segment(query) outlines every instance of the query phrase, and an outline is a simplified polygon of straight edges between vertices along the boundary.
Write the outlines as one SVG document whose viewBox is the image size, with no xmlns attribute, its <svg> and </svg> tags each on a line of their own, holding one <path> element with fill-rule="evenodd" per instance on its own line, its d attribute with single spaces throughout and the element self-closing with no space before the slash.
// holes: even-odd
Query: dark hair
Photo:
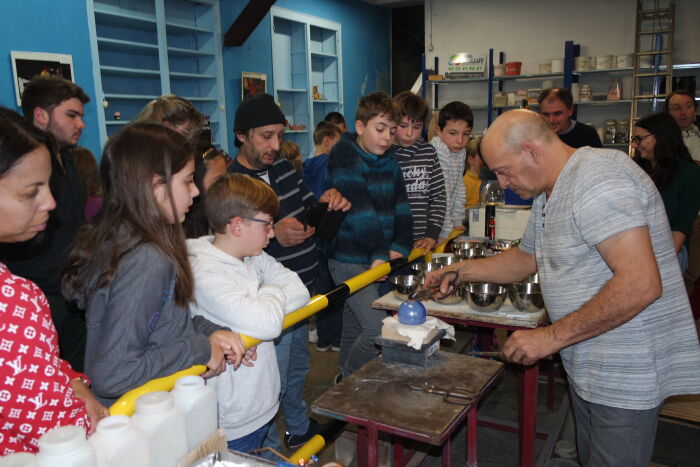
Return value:
<svg viewBox="0 0 700 467">
<path fill-rule="evenodd" d="M 673 91 L 666 97 L 665 102 L 665 108 L 668 113 L 669 109 L 669 105 L 671 98 L 677 95 L 682 95 L 690 98 L 693 103 L 695 109 L 697 109 L 697 103 L 694 95 L 690 91 L 683 89 L 678 89 Z"/>
<path fill-rule="evenodd" d="M 329 121 L 320 121 L 316 127 L 313 134 L 313 140 L 315 145 L 319 145 L 323 143 L 324 138 L 329 137 L 340 136 L 341 132 L 340 128 L 336 124 Z"/>
<path fill-rule="evenodd" d="M 397 123 L 400 120 L 398 107 L 388 94 L 382 91 L 376 91 L 362 97 L 359 102 L 356 114 L 356 120 L 361 122 L 366 125 L 371 119 L 379 116 L 383 116 L 389 120 Z"/>
<path fill-rule="evenodd" d="M 469 127 L 473 128 L 474 120 L 473 113 L 470 107 L 465 103 L 458 101 L 452 101 L 444 106 L 440 111 L 438 117 L 438 127 L 442 130 L 444 130 L 446 124 L 450 121 L 464 121 L 468 123 Z"/>
<path fill-rule="evenodd" d="M 171 186 L 173 175 L 183 169 L 193 156 L 192 148 L 184 136 L 160 124 L 146 123 L 135 123 L 126 127 L 110 139 L 104 149 L 100 166 L 104 201 L 101 210 L 90 222 L 81 228 L 71 248 L 64 274 L 64 289 L 85 292 L 90 287 L 101 288 L 110 283 L 118 268 L 121 258 L 130 251 L 142 244 L 148 243 L 160 250 L 173 261 L 176 269 L 175 302 L 180 306 L 185 306 L 193 299 L 194 281 L 188 258 L 182 227 L 179 223 L 170 224 L 159 208 L 153 193 L 153 176 L 157 176 L 166 187 L 174 216 L 175 210 Z"/>
<path fill-rule="evenodd" d="M 398 105 L 400 113 L 400 119 L 406 116 L 410 122 L 421 122 L 424 126 L 426 125 L 429 112 L 429 105 L 422 97 L 410 91 L 404 91 L 395 96 L 394 100 Z"/>
<path fill-rule="evenodd" d="M 80 180 L 88 196 L 100 195 L 101 191 L 98 167 L 96 160 L 92 152 L 86 148 L 79 146 L 74 146 L 70 151 Z"/>
<path fill-rule="evenodd" d="M 341 113 L 334 111 L 330 112 L 325 116 L 324 121 L 332 123 L 336 125 L 346 124 L 344 117 Z"/>
<path fill-rule="evenodd" d="M 205 211 L 206 191 L 204 184 L 204 178 L 208 170 L 208 163 L 222 157 L 225 161 L 229 161 L 229 155 L 223 150 L 210 146 L 200 153 L 198 150 L 195 154 L 195 164 L 194 181 L 199 191 L 199 195 L 195 198 L 186 215 L 182 225 L 186 238 L 198 238 L 210 233 Z"/>
<path fill-rule="evenodd" d="M 22 108 L 24 116 L 28 121 L 33 122 L 33 117 L 34 109 L 38 107 L 50 112 L 63 101 L 73 98 L 77 98 L 82 104 L 86 104 L 90 99 L 81 87 L 68 80 L 54 76 L 37 76 L 30 81 L 24 89 L 22 96 Z"/>
<path fill-rule="evenodd" d="M 666 113 L 656 113 L 644 117 L 636 122 L 635 126 L 645 129 L 654 136 L 656 142 L 654 148 L 654 160 L 656 164 L 653 168 L 649 160 L 642 159 L 637 150 L 634 159 L 639 165 L 651 178 L 659 191 L 663 191 L 668 185 L 679 169 L 680 162 L 684 160 L 692 162 L 690 154 L 683 142 L 681 130 L 674 118 Z"/>
<path fill-rule="evenodd" d="M 4 177 L 9 170 L 14 166 L 27 154 L 33 151 L 43 144 L 51 155 L 55 154 L 56 149 L 55 140 L 51 134 L 40 129 L 28 122 L 20 115 L 16 112 L 10 109 L 4 107 L 0 107 L 0 178 Z"/>
<path fill-rule="evenodd" d="M 537 101 L 541 105 L 543 101 L 548 100 L 553 100 L 557 99 L 561 101 L 568 108 L 573 108 L 573 96 L 571 92 L 568 88 L 551 88 L 542 91 L 538 97 Z"/>
<path fill-rule="evenodd" d="M 220 234 L 225 233 L 225 228 L 233 217 L 252 217 L 259 212 L 267 214 L 274 218 L 279 214 L 279 200 L 274 190 L 264 181 L 242 174 L 229 174 L 215 181 L 210 188 L 206 203 L 206 212 L 209 223 L 213 230 Z"/>
</svg>

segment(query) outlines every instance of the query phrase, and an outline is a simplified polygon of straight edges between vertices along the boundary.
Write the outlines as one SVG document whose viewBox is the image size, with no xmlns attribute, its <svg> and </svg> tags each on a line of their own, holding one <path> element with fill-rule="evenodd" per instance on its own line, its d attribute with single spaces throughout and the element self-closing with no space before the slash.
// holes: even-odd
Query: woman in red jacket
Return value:
<svg viewBox="0 0 700 467">
<path fill-rule="evenodd" d="M 108 415 L 108 411 L 95 399 L 84 376 L 74 371 L 67 362 L 59 358 L 58 341 L 46 297 L 36 285 L 28 280 L 15 276 L 0 261 L 0 382 L 0 456 L 22 451 L 37 452 L 39 437 L 54 427 L 66 425 L 78 425 L 91 432 L 99 419 Z M 56 151 L 52 137 L 29 124 L 19 115 L 8 109 L 0 108 L 0 220 L 0 243 L 13 243 L 29 241 L 45 229 L 55 202 L 48 187 L 51 171 L 51 151 Z"/>
</svg>

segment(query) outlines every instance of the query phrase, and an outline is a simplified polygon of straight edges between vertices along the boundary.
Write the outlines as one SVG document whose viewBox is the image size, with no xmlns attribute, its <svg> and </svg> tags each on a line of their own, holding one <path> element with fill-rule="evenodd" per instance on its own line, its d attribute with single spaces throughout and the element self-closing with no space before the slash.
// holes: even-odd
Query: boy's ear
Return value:
<svg viewBox="0 0 700 467">
<path fill-rule="evenodd" d="M 240 216 L 236 216 L 230 220 L 228 226 L 228 230 L 233 236 L 238 237 L 241 235 L 241 230 L 240 226 L 243 220 Z"/>
<path fill-rule="evenodd" d="M 355 123 L 355 129 L 358 135 L 362 135 L 364 131 L 365 125 L 361 120 L 357 120 Z"/>
</svg>

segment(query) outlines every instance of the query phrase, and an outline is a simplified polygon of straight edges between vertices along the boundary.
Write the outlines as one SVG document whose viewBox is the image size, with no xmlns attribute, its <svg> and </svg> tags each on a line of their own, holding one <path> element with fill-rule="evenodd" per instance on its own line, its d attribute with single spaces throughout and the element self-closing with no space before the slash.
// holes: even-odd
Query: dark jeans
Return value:
<svg viewBox="0 0 700 467">
<path fill-rule="evenodd" d="M 271 425 L 274 425 L 272 420 L 263 426 L 249 434 L 237 439 L 227 441 L 227 446 L 229 450 L 247 453 L 261 448 L 262 443 Z"/>
<path fill-rule="evenodd" d="M 316 315 L 316 321 L 318 336 L 317 347 L 326 347 L 330 346 L 339 347 L 342 332 L 343 306 L 343 302 L 331 304 L 323 310 L 319 311 Z M 316 282 L 317 293 L 323 294 L 333 289 L 336 285 L 332 278 L 328 269 L 327 258 L 323 252 L 319 250 L 319 258 Z"/>
<path fill-rule="evenodd" d="M 47 299 L 49 303 L 52 319 L 58 335 L 59 345 L 60 357 L 70 363 L 73 369 L 79 372 L 83 372 L 85 356 L 86 334 L 86 328 L 84 312 L 78 309 L 71 303 L 65 300 L 63 296 L 59 295 L 47 295 Z"/>
<path fill-rule="evenodd" d="M 577 447 L 580 464 L 585 467 L 591 466 L 600 467 L 608 466 L 613 467 L 623 466 L 628 467 L 646 467 L 650 464 L 654 443 L 660 406 L 652 409 L 644 410 L 621 409 L 588 402 L 576 395 L 571 384 L 570 391 L 577 432 Z"/>
</svg>

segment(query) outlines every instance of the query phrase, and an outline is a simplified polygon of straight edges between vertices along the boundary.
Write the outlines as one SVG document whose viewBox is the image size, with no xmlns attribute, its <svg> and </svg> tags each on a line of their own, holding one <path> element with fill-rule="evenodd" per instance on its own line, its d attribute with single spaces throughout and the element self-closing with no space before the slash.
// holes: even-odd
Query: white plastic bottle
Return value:
<svg viewBox="0 0 700 467">
<path fill-rule="evenodd" d="M 96 453 L 97 467 L 150 467 L 150 455 L 147 436 L 142 430 L 136 427 L 128 416 L 122 415 L 115 415 L 102 419 L 98 424 L 95 432 L 89 440 Z"/>
<path fill-rule="evenodd" d="M 174 399 L 175 406 L 185 412 L 188 443 L 188 452 L 197 447 L 202 441 L 215 432 L 218 426 L 217 397 L 216 392 L 210 387 L 206 386 L 203 378 L 199 376 L 186 376 L 179 379 L 171 393 Z"/>
<path fill-rule="evenodd" d="M 96 457 L 93 447 L 88 443 L 84 428 L 70 425 L 56 428 L 43 435 L 39 440 L 39 452 L 36 457 L 39 467 L 94 467 L 96 464 Z"/>
<path fill-rule="evenodd" d="M 176 467 L 180 459 L 188 453 L 185 415 L 182 411 L 174 406 L 173 397 L 169 392 L 157 391 L 140 396 L 136 401 L 136 411 L 132 418 L 134 425 L 146 433 L 148 437 L 151 467 Z"/>
<path fill-rule="evenodd" d="M 0 458 L 0 467 L 38 467 L 38 462 L 35 455 L 31 453 L 24 452 L 20 453 L 14 453 Z"/>
</svg>

